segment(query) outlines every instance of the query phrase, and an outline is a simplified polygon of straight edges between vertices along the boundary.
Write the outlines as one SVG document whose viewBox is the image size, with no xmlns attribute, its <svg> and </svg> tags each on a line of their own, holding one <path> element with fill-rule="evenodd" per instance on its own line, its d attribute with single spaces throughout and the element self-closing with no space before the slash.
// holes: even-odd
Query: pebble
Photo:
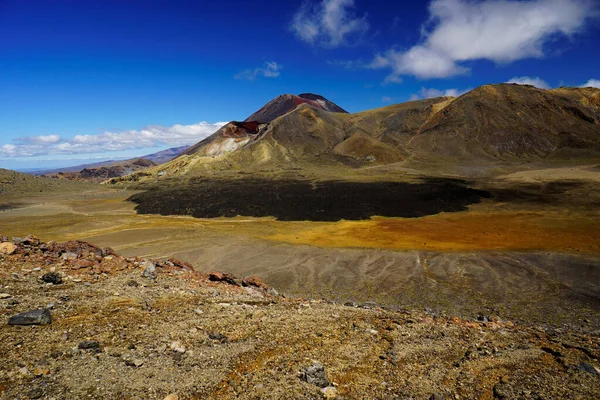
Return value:
<svg viewBox="0 0 600 400">
<path fill-rule="evenodd" d="M 300 378 L 304 381 L 310 384 L 313 384 L 321 388 L 329 387 L 330 383 L 325 372 L 324 367 L 321 363 L 316 363 L 309 367 L 303 372 L 301 374 Z"/>
<path fill-rule="evenodd" d="M 12 297 L 12 295 L 7 293 L 0 293 L 0 299 L 7 299 L 11 297 Z"/>
<path fill-rule="evenodd" d="M 75 260 L 79 257 L 78 256 L 76 253 L 70 252 L 66 252 L 68 253 L 63 253 L 60 258 L 63 260 Z"/>
<path fill-rule="evenodd" d="M 38 309 L 14 315 L 8 319 L 8 325 L 46 325 L 51 324 L 52 318 L 49 310 L 45 309 Z"/>
<path fill-rule="evenodd" d="M 177 394 L 173 393 L 171 394 L 170 394 L 163 399 L 165 400 L 178 400 L 179 398 Z"/>
<path fill-rule="evenodd" d="M 220 333 L 211 333 L 213 332 L 209 333 L 208 334 L 209 339 L 218 341 L 222 343 L 225 343 L 229 341 L 228 337 Z"/>
<path fill-rule="evenodd" d="M 100 349 L 100 345 L 98 341 L 92 340 L 85 340 L 81 342 L 80 342 L 78 346 L 79 349 L 86 350 L 98 350 Z"/>
<path fill-rule="evenodd" d="M 142 277 L 153 280 L 157 279 L 157 274 L 155 264 L 150 261 L 146 261 L 141 265 L 145 268 L 142 274 Z"/>
<path fill-rule="evenodd" d="M 324 388 L 323 387 L 322 391 L 325 399 L 335 399 L 338 397 L 338 393 L 336 388 L 332 386 L 328 386 Z"/>
<path fill-rule="evenodd" d="M 142 366 L 144 364 L 144 360 L 139 358 L 132 357 L 132 355 L 130 354 L 125 354 L 121 356 L 121 357 L 127 366 L 138 368 Z"/>
<path fill-rule="evenodd" d="M 143 360 L 138 358 L 134 358 L 132 364 L 137 368 L 141 367 L 144 363 L 144 361 Z"/>
<path fill-rule="evenodd" d="M 179 353 L 183 353 L 182 354 L 186 352 L 186 349 L 179 341 L 175 341 L 171 343 L 170 348 L 172 350 Z"/>
<path fill-rule="evenodd" d="M 48 368 L 36 367 L 33 372 L 34 376 L 38 377 L 43 376 L 50 374 L 51 371 Z"/>
<path fill-rule="evenodd" d="M 38 399 L 43 397 L 44 393 L 42 389 L 40 388 L 33 388 L 29 393 L 28 397 L 31 399 Z"/>
<path fill-rule="evenodd" d="M 41 278 L 41 280 L 47 283 L 56 284 L 60 284 L 63 282 L 62 278 L 60 274 L 55 272 L 51 272 L 44 274 Z"/>
<path fill-rule="evenodd" d="M 595 375 L 600 376 L 600 374 L 599 370 L 595 367 L 587 363 L 583 362 L 579 364 L 579 365 L 577 368 L 582 371 Z"/>
</svg>

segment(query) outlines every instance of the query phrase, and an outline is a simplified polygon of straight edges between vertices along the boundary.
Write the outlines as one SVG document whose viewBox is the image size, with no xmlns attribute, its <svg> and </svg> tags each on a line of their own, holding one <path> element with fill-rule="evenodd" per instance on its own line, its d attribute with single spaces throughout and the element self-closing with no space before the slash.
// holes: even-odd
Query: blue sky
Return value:
<svg viewBox="0 0 600 400">
<path fill-rule="evenodd" d="M 373 0 L 251 1 L 52 0 L 0 0 L 0 168 L 45 168 L 142 155 L 170 147 L 196 143 L 227 121 L 244 119 L 278 94 L 310 92 L 321 94 L 352 113 L 418 98 L 458 94 L 483 84 L 511 81 L 532 83 L 543 88 L 589 85 L 600 86 L 600 2 L 592 0 L 435 0 L 427 2 L 396 2 Z"/>
</svg>

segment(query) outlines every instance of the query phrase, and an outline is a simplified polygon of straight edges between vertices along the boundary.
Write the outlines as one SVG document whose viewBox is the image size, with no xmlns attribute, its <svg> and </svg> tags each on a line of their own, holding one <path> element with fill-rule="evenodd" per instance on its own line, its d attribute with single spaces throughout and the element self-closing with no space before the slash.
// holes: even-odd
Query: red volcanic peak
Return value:
<svg viewBox="0 0 600 400">
<path fill-rule="evenodd" d="M 246 119 L 246 121 L 257 121 L 261 123 L 267 123 L 293 110 L 301 104 L 308 104 L 313 107 L 330 112 L 337 112 L 346 113 L 346 111 L 340 107 L 321 96 L 309 93 L 305 93 L 298 96 L 287 94 L 279 96 L 268 103 L 259 110 Z"/>
</svg>

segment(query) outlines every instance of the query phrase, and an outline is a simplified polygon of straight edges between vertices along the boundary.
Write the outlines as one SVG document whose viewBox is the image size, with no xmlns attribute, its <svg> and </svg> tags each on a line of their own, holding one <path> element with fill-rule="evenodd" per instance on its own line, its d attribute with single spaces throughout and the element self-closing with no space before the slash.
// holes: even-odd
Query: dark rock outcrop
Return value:
<svg viewBox="0 0 600 400">
<path fill-rule="evenodd" d="M 8 319 L 8 325 L 46 325 L 51 324 L 52 320 L 51 314 L 49 310 L 45 309 L 38 309 L 14 315 Z"/>
</svg>

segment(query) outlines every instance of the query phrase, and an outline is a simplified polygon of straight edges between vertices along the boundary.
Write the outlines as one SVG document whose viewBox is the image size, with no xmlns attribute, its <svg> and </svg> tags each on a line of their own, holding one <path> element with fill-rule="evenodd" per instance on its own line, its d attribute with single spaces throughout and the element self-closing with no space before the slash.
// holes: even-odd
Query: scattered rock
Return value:
<svg viewBox="0 0 600 400">
<path fill-rule="evenodd" d="M 493 395 L 495 399 L 510 399 L 515 398 L 512 391 L 510 386 L 508 384 L 504 383 L 497 383 L 493 388 Z"/>
<path fill-rule="evenodd" d="M 44 393 L 42 389 L 40 388 L 34 388 L 29 392 L 28 397 L 31 399 L 39 399 L 43 397 Z"/>
<path fill-rule="evenodd" d="M 98 341 L 92 340 L 86 340 L 79 343 L 78 348 L 82 350 L 88 350 L 99 351 L 100 349 L 100 344 Z"/>
<path fill-rule="evenodd" d="M 42 281 L 43 281 L 47 283 L 57 284 L 61 284 L 63 282 L 60 274 L 56 272 L 48 272 L 41 277 Z"/>
<path fill-rule="evenodd" d="M 255 287 L 260 289 L 267 290 L 268 286 L 258 277 L 254 276 L 250 276 L 242 279 L 242 286 L 247 287 Z"/>
<path fill-rule="evenodd" d="M 40 239 L 35 236 L 30 234 L 25 239 L 21 241 L 21 244 L 28 246 L 37 246 L 41 243 Z"/>
<path fill-rule="evenodd" d="M 113 249 L 109 247 L 108 247 L 101 249 L 101 253 L 102 257 L 111 256 L 111 255 L 115 255 L 115 253 Z"/>
<path fill-rule="evenodd" d="M 51 324 L 52 320 L 51 315 L 49 310 L 45 309 L 38 309 L 14 315 L 8 319 L 8 325 L 44 325 Z"/>
<path fill-rule="evenodd" d="M 105 353 L 112 357 L 122 357 L 122 352 L 117 348 L 111 347 L 107 347 L 104 349 Z"/>
<path fill-rule="evenodd" d="M 220 282 L 224 282 L 233 285 L 238 286 L 237 281 L 236 283 L 236 278 L 233 274 L 222 272 L 211 272 L 209 275 L 209 280 L 211 281 Z"/>
<path fill-rule="evenodd" d="M 577 368 L 582 371 L 585 372 L 598 376 L 600 376 L 600 371 L 595 367 L 587 363 L 583 362 L 579 364 Z"/>
<path fill-rule="evenodd" d="M 267 289 L 267 294 L 268 294 L 274 297 L 279 297 L 279 292 L 274 288 L 271 287 Z"/>
<path fill-rule="evenodd" d="M 137 368 L 141 367 L 144 363 L 144 360 L 138 358 L 134 358 L 132 362 L 132 366 L 136 367 Z"/>
<path fill-rule="evenodd" d="M 324 398 L 330 400 L 338 398 L 338 393 L 336 388 L 332 386 L 328 386 L 322 389 L 322 390 L 324 397 Z"/>
<path fill-rule="evenodd" d="M 69 261 L 70 260 L 76 260 L 78 256 L 76 253 L 70 252 L 66 252 L 62 254 L 60 258 L 63 260 Z"/>
<path fill-rule="evenodd" d="M 444 394 L 438 393 L 434 393 L 436 394 L 432 394 L 429 398 L 429 400 L 446 400 L 447 398 Z"/>
<path fill-rule="evenodd" d="M 127 285 L 131 287 L 138 287 L 139 285 L 140 284 L 136 281 L 132 279 L 127 282 Z"/>
<path fill-rule="evenodd" d="M 0 293 L 0 299 L 7 299 L 12 297 L 12 295 L 7 293 Z"/>
<path fill-rule="evenodd" d="M 229 341 L 228 337 L 220 333 L 215 333 L 209 332 L 208 335 L 209 339 L 217 341 L 221 343 L 225 343 Z"/>
<path fill-rule="evenodd" d="M 476 319 L 478 320 L 476 321 L 483 322 L 489 322 L 490 319 L 486 316 L 479 314 Z"/>
<path fill-rule="evenodd" d="M 16 245 L 10 242 L 2 242 L 4 243 L 0 243 L 0 254 L 11 255 L 15 253 L 17 249 Z"/>
<path fill-rule="evenodd" d="M 44 376 L 50 374 L 51 371 L 48 368 L 36 367 L 33 372 L 33 375 L 37 377 Z"/>
<path fill-rule="evenodd" d="M 78 259 L 71 267 L 71 268 L 76 270 L 79 269 L 84 269 L 92 267 L 94 264 L 94 263 L 88 260 L 84 259 Z"/>
<path fill-rule="evenodd" d="M 144 364 L 144 360 L 140 358 L 134 357 L 133 355 L 129 354 L 125 354 L 121 356 L 121 357 L 127 366 L 138 368 L 142 366 Z"/>
<path fill-rule="evenodd" d="M 177 394 L 173 393 L 171 394 L 170 394 L 163 399 L 165 400 L 178 400 L 179 398 Z"/>
<path fill-rule="evenodd" d="M 315 385 L 321 388 L 329 387 L 330 383 L 325 372 L 324 367 L 321 363 L 316 363 L 309 367 L 303 372 L 300 374 L 300 378 L 307 383 Z"/>
<path fill-rule="evenodd" d="M 150 261 L 145 261 L 142 265 L 144 268 L 142 275 L 145 278 L 154 280 L 157 279 L 157 275 L 156 268 L 155 264 Z"/>
<path fill-rule="evenodd" d="M 171 343 L 170 348 L 172 350 L 177 353 L 181 353 L 182 354 L 186 352 L 186 349 L 179 341 L 175 341 Z"/>
</svg>

